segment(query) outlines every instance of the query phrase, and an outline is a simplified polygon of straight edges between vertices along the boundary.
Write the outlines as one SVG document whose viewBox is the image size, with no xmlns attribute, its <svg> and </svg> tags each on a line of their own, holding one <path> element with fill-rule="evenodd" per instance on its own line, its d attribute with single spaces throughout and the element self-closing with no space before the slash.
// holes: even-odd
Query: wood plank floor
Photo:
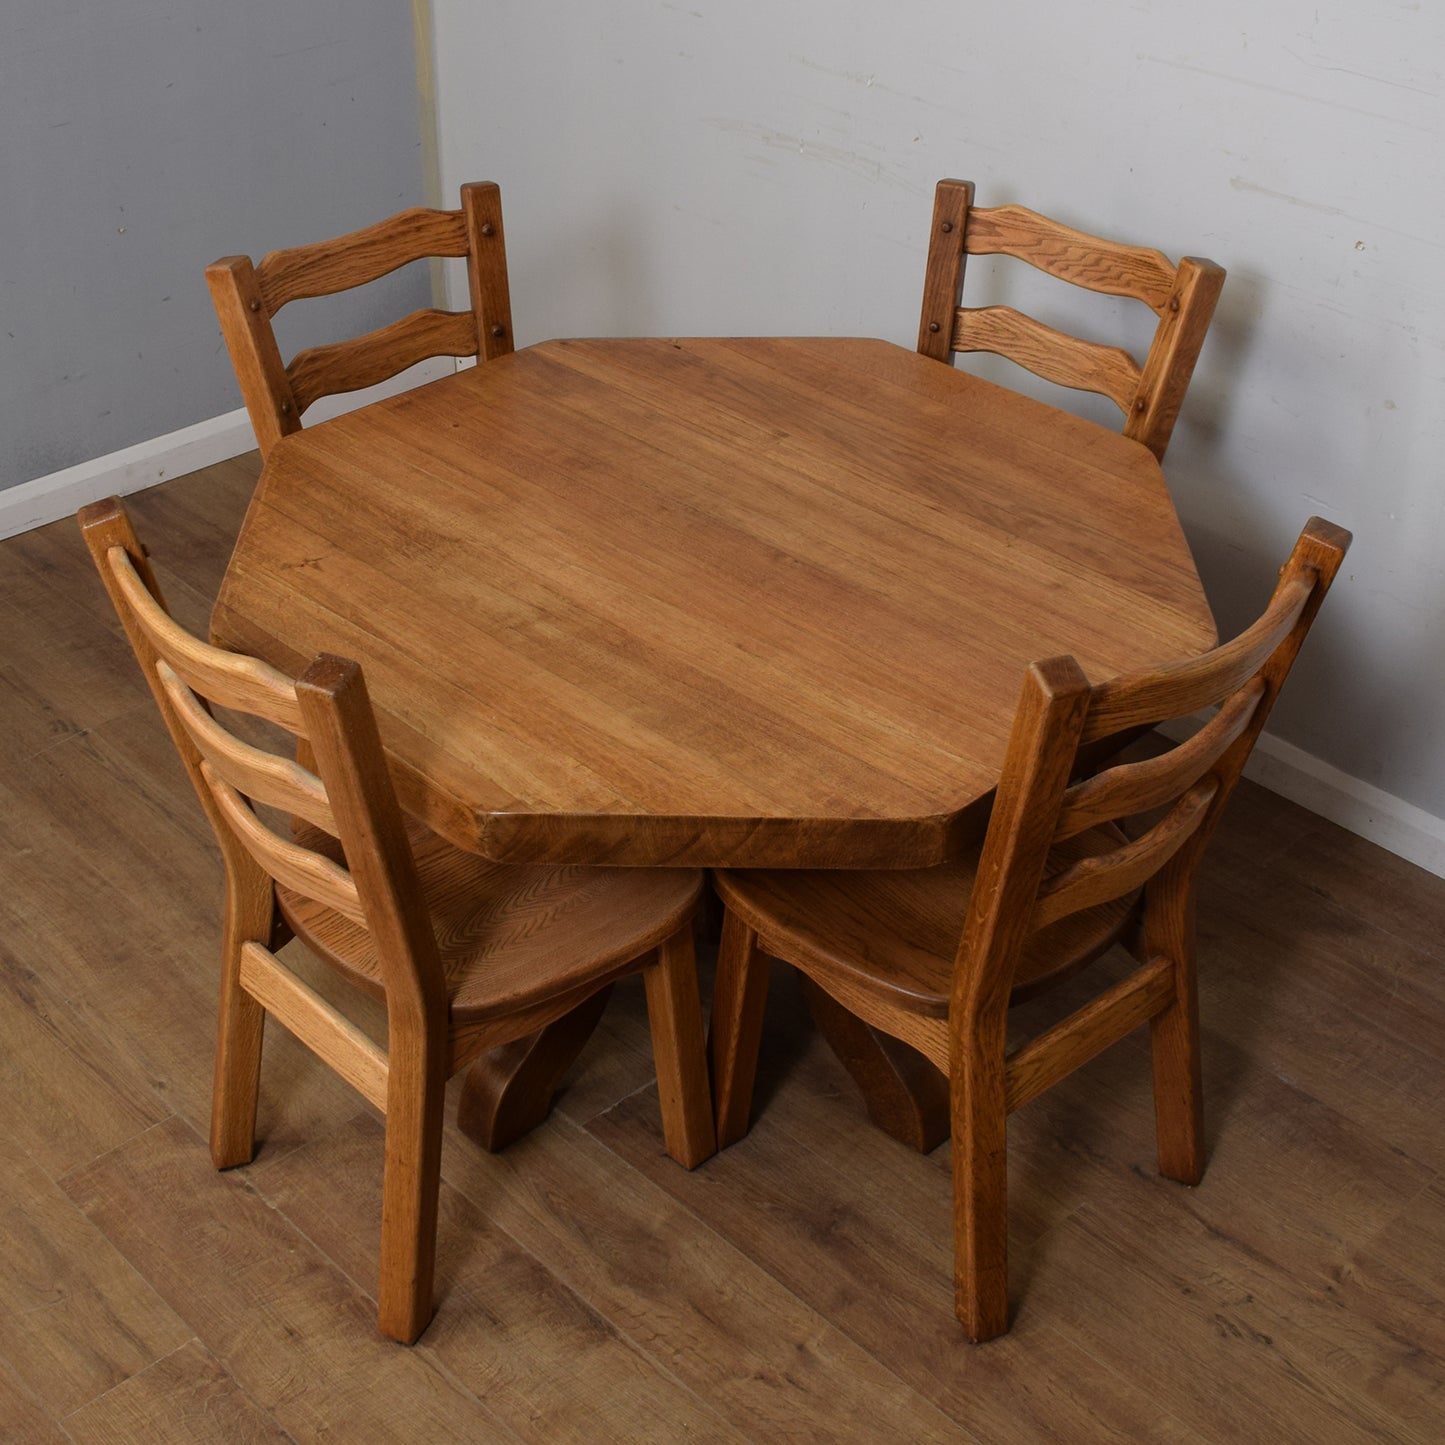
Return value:
<svg viewBox="0 0 1445 1445">
<path fill-rule="evenodd" d="M 965 1345 L 952 1319 L 947 1150 L 915 1156 L 870 1128 L 846 1077 L 809 1029 L 796 985 L 780 974 L 772 995 L 757 1124 L 745 1141 L 688 1175 L 663 1155 L 641 988 L 622 984 L 546 1126 L 490 1158 L 447 1126 L 436 1322 L 411 1351 L 376 1336 L 374 1310 L 382 1132 L 377 1114 L 275 1026 L 268 1033 L 257 1161 L 224 1175 L 210 1169 L 206 1146 L 220 889 L 214 845 L 74 529 L 68 521 L 0 543 L 0 850 L 0 1422 L 0 1439 L 33 1441 L 930 1440 L 1441 1441 L 1445 1429 L 1445 883 L 1248 784 L 1206 868 L 1200 919 L 1211 1167 L 1195 1191 L 1155 1175 L 1144 1038 L 1129 1040 L 1017 1115 L 1010 1130 L 1014 1332 L 982 1349 Z M 202 628 L 258 467 L 246 457 L 158 487 L 130 501 L 176 612 Z"/>
</svg>

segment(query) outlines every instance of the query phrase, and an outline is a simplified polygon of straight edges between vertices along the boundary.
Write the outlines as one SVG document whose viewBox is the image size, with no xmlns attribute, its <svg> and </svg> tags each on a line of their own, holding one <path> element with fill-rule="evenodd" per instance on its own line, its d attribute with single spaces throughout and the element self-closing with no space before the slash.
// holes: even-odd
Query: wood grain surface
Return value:
<svg viewBox="0 0 1445 1445">
<path fill-rule="evenodd" d="M 1094 681 L 1210 647 L 1215 630 L 1157 463 L 1142 445 L 884 342 L 852 339 L 551 341 L 285 439 L 270 454 L 212 619 L 216 639 L 296 671 L 323 649 L 363 661 L 403 804 L 453 842 L 499 861 L 826 867 L 926 866 L 957 855 L 973 837 L 998 774 L 1023 668 L 1035 657 L 1071 651 Z"/>
<path fill-rule="evenodd" d="M 220 869 L 209 832 L 89 559 L 68 520 L 0 542 L 0 607 L 6 619 L 0 714 L 14 750 L 1 770 L 0 1094 L 8 1121 L 0 1158 L 0 1434 L 9 1442 L 192 1438 L 248 1439 L 247 1402 L 292 1439 L 524 1441 L 955 1440 L 1005 1445 L 1121 1439 L 1184 1445 L 1382 1440 L 1438 1445 L 1445 1423 L 1445 882 L 1249 783 L 1241 784 L 1201 875 L 1200 983 L 1207 1114 L 1218 1134 L 1205 1182 L 1190 1191 L 1152 1178 L 1147 1039 L 1128 1040 L 1012 1116 L 1010 1251 L 1023 1296 L 1011 1335 L 973 1351 L 950 1317 L 948 1150 L 918 1156 L 872 1127 L 843 1069 L 814 1034 L 790 970 L 773 979 L 759 1081 L 760 1118 L 746 1140 L 689 1174 L 664 1151 L 643 985 L 623 981 L 544 1126 L 501 1156 L 482 1155 L 449 1121 L 444 1138 L 440 1275 L 448 1292 L 436 1323 L 411 1351 L 374 1337 L 382 1121 L 284 1029 L 268 1037 L 259 1157 L 247 1170 L 216 1175 L 207 1154 Z M 185 626 L 202 629 L 259 469 L 254 455 L 136 494 L 131 505 Z M 1085 977 L 1014 1012 L 1030 1030 L 1085 998 Z M 293 943 L 284 952 L 337 1000 L 348 986 Z"/>
</svg>

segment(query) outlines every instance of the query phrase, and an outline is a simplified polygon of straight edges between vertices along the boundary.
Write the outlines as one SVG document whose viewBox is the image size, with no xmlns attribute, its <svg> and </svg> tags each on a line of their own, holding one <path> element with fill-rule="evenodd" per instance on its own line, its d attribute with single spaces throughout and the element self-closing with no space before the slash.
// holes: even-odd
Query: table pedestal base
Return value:
<svg viewBox="0 0 1445 1445">
<path fill-rule="evenodd" d="M 456 1121 L 462 1133 L 489 1152 L 498 1152 L 542 1122 L 550 1111 L 555 1090 L 598 1024 L 613 988 L 609 983 L 576 1008 L 537 1033 L 489 1051 L 474 1063 L 464 1078 Z"/>
<path fill-rule="evenodd" d="M 599 1022 L 611 992 L 610 984 L 542 1031 L 487 1052 L 471 1068 L 463 1082 L 456 1121 L 461 1132 L 488 1152 L 499 1152 L 542 1122 L 550 1112 L 554 1093 Z M 918 1152 L 929 1153 L 950 1135 L 948 1083 L 942 1074 L 918 1051 L 864 1023 L 807 978 L 800 979 L 815 1025 L 860 1089 L 870 1120 L 888 1135 Z"/>
<path fill-rule="evenodd" d="M 949 1088 L 944 1075 L 917 1050 L 863 1022 L 807 977 L 800 978 L 812 1017 L 824 1038 L 857 1084 L 872 1122 L 891 1137 L 920 1152 L 928 1153 L 950 1136 Z"/>
</svg>

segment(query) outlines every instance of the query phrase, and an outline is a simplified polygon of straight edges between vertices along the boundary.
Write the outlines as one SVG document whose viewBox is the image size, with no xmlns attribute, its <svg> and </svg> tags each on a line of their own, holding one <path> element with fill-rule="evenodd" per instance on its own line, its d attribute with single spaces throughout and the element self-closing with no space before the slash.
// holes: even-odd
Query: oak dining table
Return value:
<svg viewBox="0 0 1445 1445">
<path fill-rule="evenodd" d="M 500 862 L 609 866 L 924 867 L 952 858 L 982 833 L 1025 668 L 1033 659 L 1072 652 L 1092 681 L 1209 649 L 1217 632 L 1158 463 L 1145 447 L 1105 428 L 882 340 L 772 337 L 552 340 L 283 437 L 268 456 L 212 614 L 213 639 L 296 673 L 323 650 L 361 660 L 402 806 L 456 845 Z M 499 1147 L 535 1123 L 601 1010 L 601 1003 L 477 1068 L 463 1086 L 462 1126 L 487 1147 Z M 938 1092 L 911 1061 L 824 999 L 809 998 L 829 1040 L 865 1087 L 875 1119 L 923 1148 L 938 1131 Z"/>
</svg>

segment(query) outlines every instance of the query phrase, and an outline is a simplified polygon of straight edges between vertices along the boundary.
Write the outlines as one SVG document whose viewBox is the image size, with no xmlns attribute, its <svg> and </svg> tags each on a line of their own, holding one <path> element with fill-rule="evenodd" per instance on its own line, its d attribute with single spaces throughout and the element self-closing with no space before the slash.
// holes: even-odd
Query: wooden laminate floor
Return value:
<svg viewBox="0 0 1445 1445">
<path fill-rule="evenodd" d="M 268 1033 L 257 1161 L 217 1175 L 206 1154 L 220 875 L 212 840 L 70 521 L 0 543 L 0 857 L 0 1440 L 655 1441 L 1438 1441 L 1445 1438 L 1445 883 L 1246 783 L 1206 868 L 1200 920 L 1211 1167 L 1195 1191 L 1155 1175 L 1144 1037 L 1132 1038 L 1014 1117 L 1010 1136 L 1014 1331 L 982 1349 L 965 1345 L 951 1317 L 948 1150 L 915 1156 L 871 1129 L 843 1072 L 812 1034 L 791 980 L 775 982 L 757 1122 L 749 1138 L 688 1175 L 662 1154 L 641 988 L 622 985 L 547 1124 L 500 1156 L 486 1157 L 449 1125 L 444 1155 L 438 1317 L 414 1350 L 384 1342 L 373 1329 L 382 1129 L 376 1113 L 274 1025 Z M 130 499 L 175 610 L 201 628 L 258 467 L 241 458 Z"/>
</svg>

